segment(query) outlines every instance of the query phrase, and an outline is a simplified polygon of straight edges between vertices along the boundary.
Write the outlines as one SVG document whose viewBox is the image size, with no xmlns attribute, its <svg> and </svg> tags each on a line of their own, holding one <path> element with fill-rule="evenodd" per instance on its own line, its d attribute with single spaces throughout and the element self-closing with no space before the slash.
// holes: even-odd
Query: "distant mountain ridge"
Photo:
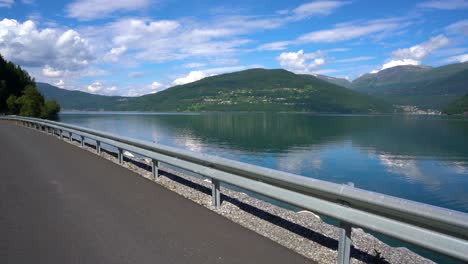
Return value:
<svg viewBox="0 0 468 264">
<path fill-rule="evenodd" d="M 37 87 L 39 91 L 43 94 L 46 99 L 53 99 L 57 100 L 64 110 L 82 110 L 95 111 L 116 109 L 125 105 L 130 98 L 129 97 L 113 96 L 108 96 L 86 93 L 87 92 L 69 90 L 56 87 L 47 83 L 36 82 Z"/>
<path fill-rule="evenodd" d="M 379 97 L 393 104 L 410 105 L 414 105 L 423 108 L 429 108 L 442 109 L 452 101 L 468 93 L 468 62 L 435 67 L 423 66 L 413 66 L 409 65 L 392 67 L 373 74 L 365 74 L 351 82 L 349 87 L 354 90 Z"/>
<path fill-rule="evenodd" d="M 60 102 L 64 109 L 85 110 L 151 111 L 303 111 L 337 113 L 374 113 L 393 112 L 393 107 L 379 99 L 327 82 L 313 76 L 298 75 L 288 71 L 280 69 L 269 70 L 265 69 L 251 69 L 243 71 L 218 75 L 187 84 L 175 86 L 155 94 L 151 94 L 138 97 L 112 97 L 88 94 L 83 92 L 66 90 L 43 84 L 38 85 L 42 93 L 49 98 L 54 98 Z"/>
<path fill-rule="evenodd" d="M 320 79 L 343 87 L 348 88 L 351 86 L 351 82 L 348 79 L 335 77 L 327 76 L 318 74 L 313 76 Z M 309 74 L 308 76 L 310 76 Z"/>
</svg>

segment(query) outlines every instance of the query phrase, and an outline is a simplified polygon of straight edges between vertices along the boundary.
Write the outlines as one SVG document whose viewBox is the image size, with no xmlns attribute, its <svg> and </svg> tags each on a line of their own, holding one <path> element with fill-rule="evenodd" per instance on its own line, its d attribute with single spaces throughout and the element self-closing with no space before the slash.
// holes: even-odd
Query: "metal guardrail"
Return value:
<svg viewBox="0 0 468 264">
<path fill-rule="evenodd" d="M 123 151 L 126 150 L 152 159 L 152 169 L 154 178 L 158 177 L 158 167 L 161 162 L 202 175 L 211 179 L 212 187 L 213 206 L 221 206 L 220 187 L 220 181 L 323 215 L 339 220 L 340 232 L 338 255 L 338 263 L 349 263 L 350 259 L 351 233 L 351 227 L 359 227 L 391 237 L 414 245 L 440 253 L 468 263 L 468 214 L 460 212 L 365 190 L 346 185 L 342 185 L 275 170 L 218 157 L 198 153 L 112 134 L 72 125 L 40 119 L 11 116 L 0 117 L 1 119 L 15 121 L 27 126 L 56 134 L 63 140 L 63 133 L 68 133 L 69 140 L 75 135 L 80 137 L 81 145 L 84 146 L 85 139 L 96 141 L 96 150 L 100 154 L 102 142 L 118 148 L 118 162 L 123 163 Z"/>
</svg>

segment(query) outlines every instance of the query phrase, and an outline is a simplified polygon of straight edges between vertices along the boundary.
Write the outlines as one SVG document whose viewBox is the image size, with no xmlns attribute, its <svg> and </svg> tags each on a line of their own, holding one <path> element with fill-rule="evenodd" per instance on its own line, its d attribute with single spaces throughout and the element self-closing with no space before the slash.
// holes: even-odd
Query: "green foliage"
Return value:
<svg viewBox="0 0 468 264">
<path fill-rule="evenodd" d="M 189 107 L 188 105 L 187 111 L 193 111 L 195 112 L 200 111 L 201 111 L 205 108 L 201 105 L 190 105 Z"/>
<path fill-rule="evenodd" d="M 19 115 L 33 117 L 41 117 L 42 115 L 42 110 L 44 103 L 44 99 L 43 97 L 34 86 L 30 85 L 28 85 L 25 89 L 22 96 L 18 98 L 17 102 L 20 106 L 20 108 Z"/>
<path fill-rule="evenodd" d="M 20 105 L 17 100 L 19 99 L 16 96 L 12 95 L 9 96 L 6 103 L 7 105 L 9 115 L 10 114 L 18 114 L 20 110 Z"/>
<path fill-rule="evenodd" d="M 61 106 L 54 100 L 48 100 L 44 105 L 42 112 L 42 118 L 50 119 L 52 120 L 56 120 L 58 117 L 58 113 L 60 112 L 61 108 Z"/>
<path fill-rule="evenodd" d="M 393 104 L 408 105 L 414 105 L 420 108 L 442 109 L 456 98 L 468 93 L 468 63 L 457 63 L 435 68 L 424 66 L 398 66 L 383 70 L 375 74 L 366 74 L 355 80 L 351 84 L 351 88 L 355 90 L 379 97 Z"/>
<path fill-rule="evenodd" d="M 22 69 L 11 62 L 6 62 L 0 54 L 0 112 L 8 112 L 9 114 L 13 114 L 32 117 L 51 118 L 57 118 L 57 115 L 60 110 L 60 105 L 58 105 L 56 101 L 45 102 L 44 98 L 37 89 L 34 81 L 27 72 Z"/>
<path fill-rule="evenodd" d="M 444 109 L 444 113 L 449 114 L 463 114 L 468 113 L 468 94 L 454 101 L 450 104 Z"/>
<path fill-rule="evenodd" d="M 198 111 L 202 110 L 207 111 L 286 111 L 344 113 L 370 113 L 393 112 L 392 106 L 380 100 L 330 83 L 311 76 L 298 75 L 284 70 L 251 69 L 249 70 L 210 77 L 188 84 L 176 86 L 155 94 L 147 95 L 129 100 L 127 105 L 122 107 L 126 110 L 153 111 Z"/>
<path fill-rule="evenodd" d="M 27 72 L 23 70 L 18 66 L 11 62 L 6 61 L 0 54 L 0 112 L 7 112 L 7 106 L 6 102 L 10 95 L 21 96 L 23 89 L 28 85 L 34 85 L 34 81 Z"/>
</svg>

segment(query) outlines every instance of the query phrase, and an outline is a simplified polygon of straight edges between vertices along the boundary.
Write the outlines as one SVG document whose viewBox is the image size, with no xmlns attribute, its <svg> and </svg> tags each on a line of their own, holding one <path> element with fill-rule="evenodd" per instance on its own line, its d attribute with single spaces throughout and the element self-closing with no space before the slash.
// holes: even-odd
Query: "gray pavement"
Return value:
<svg viewBox="0 0 468 264">
<path fill-rule="evenodd" d="M 0 263 L 278 263 L 311 263 L 307 259 L 205 208 L 141 177 L 126 169 L 77 147 L 37 131 L 0 121 Z"/>
</svg>

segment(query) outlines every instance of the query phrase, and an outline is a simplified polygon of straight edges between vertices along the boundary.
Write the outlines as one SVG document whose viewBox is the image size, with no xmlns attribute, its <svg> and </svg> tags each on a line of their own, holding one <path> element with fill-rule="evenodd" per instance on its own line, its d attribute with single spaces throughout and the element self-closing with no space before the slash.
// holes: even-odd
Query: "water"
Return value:
<svg viewBox="0 0 468 264">
<path fill-rule="evenodd" d="M 440 116 L 408 116 L 398 115 L 380 116 L 358 115 L 319 115 L 299 113 L 201 113 L 197 114 L 177 113 L 65 113 L 60 115 L 60 121 L 121 135 L 214 155 L 337 183 L 353 182 L 356 187 L 468 213 L 468 119 Z M 393 246 L 406 246 L 422 255 L 440 263 L 456 263 L 442 256 L 413 247 L 378 235 L 378 237 Z"/>
<path fill-rule="evenodd" d="M 122 135 L 223 157 L 337 183 L 353 182 L 357 187 L 460 211 L 468 213 L 468 119 L 437 116 L 377 116 L 355 115 L 317 115 L 297 113 L 205 113 L 198 114 L 143 113 L 66 113 L 60 115 L 60 121 Z"/>
</svg>

